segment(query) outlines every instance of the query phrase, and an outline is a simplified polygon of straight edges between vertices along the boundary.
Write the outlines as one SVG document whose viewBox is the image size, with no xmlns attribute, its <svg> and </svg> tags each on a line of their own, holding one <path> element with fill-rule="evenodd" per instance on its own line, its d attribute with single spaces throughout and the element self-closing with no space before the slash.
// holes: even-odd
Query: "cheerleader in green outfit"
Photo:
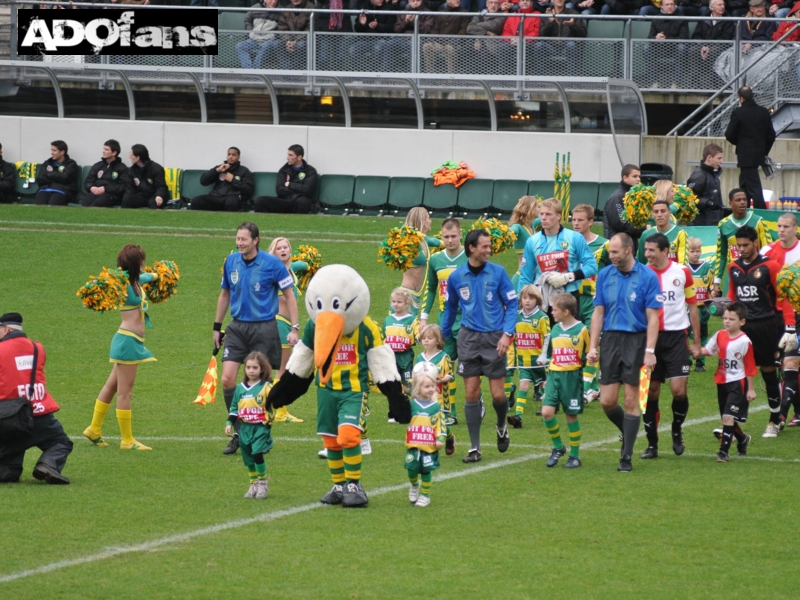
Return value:
<svg viewBox="0 0 800 600">
<path fill-rule="evenodd" d="M 102 447 L 108 446 L 102 435 L 102 426 L 115 394 L 117 398 L 117 406 L 116 413 L 122 438 L 120 448 L 124 450 L 152 450 L 133 438 L 132 429 L 131 395 L 139 363 L 156 362 L 155 356 L 144 346 L 145 326 L 152 327 L 146 314 L 147 306 L 141 286 L 155 281 L 158 276 L 153 273 L 142 273 L 145 261 L 145 252 L 140 246 L 130 244 L 123 247 L 117 258 L 117 266 L 126 272 L 129 282 L 127 289 L 127 297 L 121 310 L 121 325 L 112 340 L 110 352 L 110 361 L 113 365 L 111 373 L 96 400 L 92 422 L 83 433 L 95 446 Z"/>
<path fill-rule="evenodd" d="M 265 355 L 255 350 L 245 358 L 245 373 L 243 381 L 236 388 L 231 406 L 225 431 L 230 438 L 233 434 L 235 421 L 240 421 L 239 442 L 243 460 L 250 478 L 250 487 L 244 498 L 266 499 L 268 492 L 268 480 L 264 455 L 270 451 L 272 446 L 271 428 L 275 412 L 267 405 L 266 398 L 272 387 L 271 378 L 271 370 Z"/>
<path fill-rule="evenodd" d="M 537 230 L 541 228 L 541 221 L 538 217 L 539 211 L 539 204 L 537 196 L 524 196 L 519 199 L 517 204 L 514 208 L 508 223 L 509 229 L 515 233 L 516 237 L 514 248 L 518 258 L 518 269 L 512 278 L 512 285 L 517 289 L 523 258 L 523 254 L 527 241 L 533 234 Z"/>
</svg>

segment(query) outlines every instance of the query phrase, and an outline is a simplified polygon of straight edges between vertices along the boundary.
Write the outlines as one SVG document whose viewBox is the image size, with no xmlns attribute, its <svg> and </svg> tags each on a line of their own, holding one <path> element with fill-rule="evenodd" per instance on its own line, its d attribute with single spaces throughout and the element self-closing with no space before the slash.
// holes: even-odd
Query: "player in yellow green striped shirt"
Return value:
<svg viewBox="0 0 800 600">
<path fill-rule="evenodd" d="M 444 341 L 440 325 L 425 325 L 420 334 L 420 342 L 424 350 L 416 359 L 416 364 L 423 362 L 429 362 L 438 368 L 437 389 L 437 399 L 445 417 L 446 433 L 446 455 L 451 456 L 455 450 L 455 437 L 452 432 L 450 384 L 453 380 L 452 361 L 444 349 Z"/>
</svg>

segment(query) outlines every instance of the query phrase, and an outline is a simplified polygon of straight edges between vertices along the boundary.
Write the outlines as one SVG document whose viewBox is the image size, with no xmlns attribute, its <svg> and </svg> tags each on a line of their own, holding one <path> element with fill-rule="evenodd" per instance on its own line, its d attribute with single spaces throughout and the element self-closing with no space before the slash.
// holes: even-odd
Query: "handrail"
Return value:
<svg viewBox="0 0 800 600">
<path fill-rule="evenodd" d="M 677 136 L 679 130 L 695 116 L 701 112 L 708 106 L 718 97 L 724 93 L 726 89 L 748 72 L 773 50 L 777 47 L 793 32 L 800 26 L 799 22 L 791 28 L 780 38 L 772 43 L 765 52 L 748 66 L 735 75 L 732 79 L 727 82 L 716 92 L 687 117 L 666 134 L 668 137 L 673 135 Z"/>
</svg>

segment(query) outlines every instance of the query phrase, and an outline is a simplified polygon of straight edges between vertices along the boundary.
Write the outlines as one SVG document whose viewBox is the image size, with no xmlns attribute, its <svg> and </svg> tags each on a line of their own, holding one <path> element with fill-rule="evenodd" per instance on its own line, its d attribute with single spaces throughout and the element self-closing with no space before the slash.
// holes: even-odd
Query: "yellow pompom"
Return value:
<svg viewBox="0 0 800 600">
<path fill-rule="evenodd" d="M 516 234 L 503 222 L 495 218 L 484 219 L 479 218 L 472 225 L 471 230 L 484 229 L 491 235 L 491 250 L 493 255 L 499 254 L 513 248 L 516 239 Z"/>
<path fill-rule="evenodd" d="M 678 208 L 674 213 L 676 219 L 682 223 L 690 223 L 695 220 L 699 212 L 698 205 L 699 199 L 694 193 L 692 189 L 684 185 L 673 185 L 673 204 Z"/>
<path fill-rule="evenodd" d="M 308 266 L 308 269 L 304 270 L 298 279 L 298 288 L 300 292 L 304 292 L 307 288 L 310 281 L 313 276 L 319 269 L 322 265 L 322 259 L 321 254 L 315 246 L 307 245 L 300 245 L 296 254 L 292 256 L 292 262 L 299 261 L 305 262 Z"/>
<path fill-rule="evenodd" d="M 623 198 L 624 210 L 623 214 L 624 220 L 639 229 L 644 228 L 647 224 L 651 216 L 652 208 L 656 198 L 655 190 L 653 187 L 642 184 L 637 184 L 628 191 Z"/>
<path fill-rule="evenodd" d="M 142 285 L 142 289 L 149 301 L 155 304 L 164 302 L 177 292 L 177 287 L 180 277 L 180 273 L 178 265 L 171 261 L 155 261 L 152 268 L 148 266 L 143 270 L 148 273 L 154 273 L 158 276 L 153 282 Z"/>
<path fill-rule="evenodd" d="M 420 245 L 425 242 L 425 236 L 413 227 L 405 225 L 391 229 L 386 239 L 382 242 L 378 252 L 378 262 L 383 262 L 394 270 L 406 271 L 412 266 L 420 251 Z"/>
<path fill-rule="evenodd" d="M 89 280 L 75 294 L 80 297 L 85 307 L 100 312 L 105 312 L 118 309 L 122 307 L 127 296 L 128 277 L 126 272 L 119 268 L 109 269 L 103 267 L 98 276 L 91 275 Z"/>
</svg>

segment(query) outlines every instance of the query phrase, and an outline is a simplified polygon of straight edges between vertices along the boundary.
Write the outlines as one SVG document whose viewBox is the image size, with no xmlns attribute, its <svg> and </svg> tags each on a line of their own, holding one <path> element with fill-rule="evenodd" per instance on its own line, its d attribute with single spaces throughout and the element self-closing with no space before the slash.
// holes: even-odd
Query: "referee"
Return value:
<svg viewBox="0 0 800 600">
<path fill-rule="evenodd" d="M 591 365 L 598 362 L 598 347 L 602 332 L 602 350 L 599 377 L 601 406 L 609 419 L 619 428 L 623 435 L 623 444 L 618 471 L 627 472 L 632 470 L 631 458 L 641 419 L 638 399 L 640 371 L 643 365 L 652 370 L 656 364 L 655 351 L 659 326 L 659 312 L 662 307 L 658 278 L 652 270 L 638 262 L 634 256 L 634 242 L 627 233 L 617 233 L 609 241 L 609 258 L 612 264 L 598 273 L 596 286 L 595 305 L 591 323 L 591 339 L 587 360 Z M 618 405 L 619 388 L 624 382 L 624 410 Z"/>
<path fill-rule="evenodd" d="M 294 282 L 292 276 L 277 257 L 259 249 L 259 229 L 255 223 L 245 222 L 237 229 L 236 244 L 238 251 L 229 255 L 224 262 L 221 289 L 217 305 L 213 336 L 215 347 L 220 347 L 222 322 L 230 306 L 232 320 L 226 329 L 222 377 L 223 394 L 226 406 L 230 410 L 236 386 L 239 367 L 251 351 L 259 351 L 265 354 L 273 369 L 280 369 L 282 348 L 277 326 L 276 316 L 279 310 L 278 291 L 290 289 Z M 297 303 L 293 293 L 284 293 L 292 329 L 286 341 L 293 346 L 297 343 L 299 326 Z M 227 454 L 234 454 L 239 447 L 238 432 L 223 452 Z"/>
<path fill-rule="evenodd" d="M 462 459 L 465 464 L 481 461 L 480 433 L 481 421 L 481 374 L 488 378 L 496 416 L 497 446 L 501 453 L 507 450 L 510 442 L 507 427 L 508 399 L 503 391 L 506 372 L 506 354 L 514 336 L 518 309 L 517 294 L 504 268 L 488 261 L 491 254 L 491 238 L 484 229 L 469 231 L 465 241 L 465 251 L 469 261 L 455 270 L 448 279 L 448 290 L 442 327 L 445 340 L 453 336 L 453 325 L 460 308 L 462 320 L 457 342 L 459 361 L 457 372 L 464 378 L 466 401 L 464 411 L 471 443 L 468 455 Z"/>
</svg>

